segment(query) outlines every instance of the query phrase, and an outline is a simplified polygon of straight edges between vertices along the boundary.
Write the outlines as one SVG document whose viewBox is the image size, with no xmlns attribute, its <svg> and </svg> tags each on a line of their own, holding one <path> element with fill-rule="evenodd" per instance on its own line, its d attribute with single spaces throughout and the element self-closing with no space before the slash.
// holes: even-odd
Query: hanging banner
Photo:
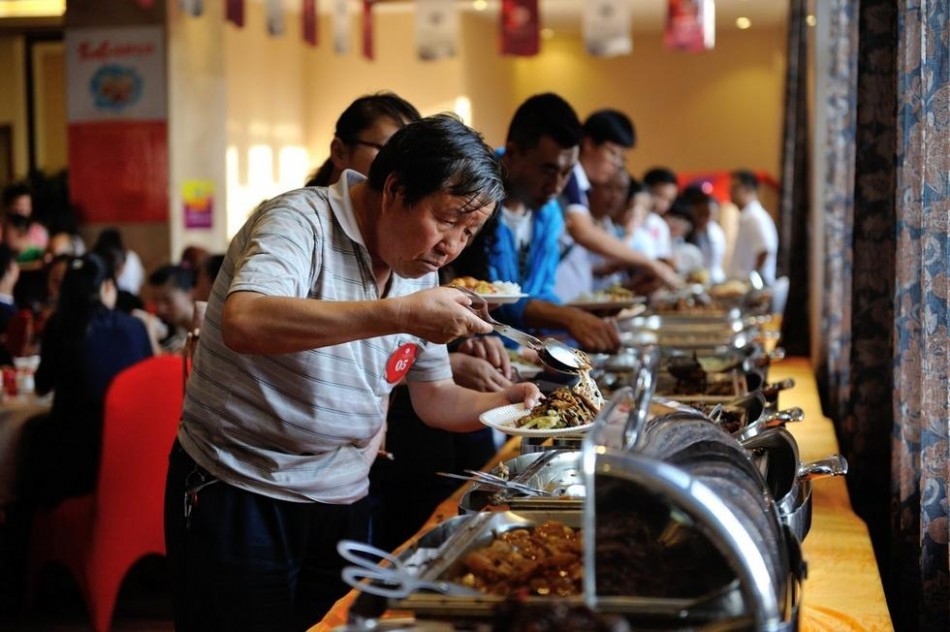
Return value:
<svg viewBox="0 0 950 632">
<path fill-rule="evenodd" d="M 164 28 L 159 26 L 96 29 L 67 28 L 65 33 L 68 142 L 71 199 L 82 211 L 82 220 L 90 223 L 144 222 L 168 220 L 168 133 L 167 126 Z"/>
<path fill-rule="evenodd" d="M 341 55 L 349 53 L 350 41 L 350 20 L 348 0 L 333 0 L 332 24 L 334 48 L 335 53 Z"/>
<path fill-rule="evenodd" d="M 584 5 L 582 29 L 586 49 L 589 55 L 607 57 L 628 54 L 632 52 L 631 26 L 631 12 L 629 2 L 625 0 L 588 0 Z"/>
<path fill-rule="evenodd" d="M 206 180 L 186 180 L 182 183 L 181 194 L 182 198 L 184 227 L 188 229 L 201 228 L 211 228 L 213 223 L 214 181 Z"/>
<path fill-rule="evenodd" d="M 311 46 L 316 46 L 318 42 L 317 4 L 317 0 L 303 0 L 302 11 L 302 24 L 303 38 L 306 43 Z"/>
<path fill-rule="evenodd" d="M 193 17 L 198 17 L 202 15 L 204 6 L 204 0 L 179 0 L 179 7 L 182 12 Z"/>
<path fill-rule="evenodd" d="M 415 23 L 416 49 L 418 57 L 423 60 L 435 60 L 443 58 L 451 58 L 457 56 L 457 48 L 459 21 L 455 0 L 416 0 Z"/>
<path fill-rule="evenodd" d="M 157 26 L 108 29 L 68 29 L 65 36 L 67 67 L 67 110 L 69 122 L 125 120 L 164 120 L 166 116 L 166 88 L 163 29 Z"/>
<path fill-rule="evenodd" d="M 700 52 L 713 49 L 715 44 L 715 9 L 714 0 L 668 0 L 667 20 L 664 35 L 664 44 L 667 49 Z"/>
<path fill-rule="evenodd" d="M 538 0 L 502 0 L 500 25 L 501 31 L 501 55 L 531 56 L 538 54 L 540 47 L 540 23 L 538 5 Z"/>
<path fill-rule="evenodd" d="M 284 36 L 286 28 L 284 9 L 283 4 L 283 0 L 266 0 L 266 20 L 268 33 L 272 36 Z"/>
<path fill-rule="evenodd" d="M 245 20 L 245 10 L 244 0 L 226 0 L 225 14 L 226 20 L 234 24 L 239 28 L 243 28 Z"/>
<path fill-rule="evenodd" d="M 374 46 L 373 29 L 372 10 L 373 0 L 363 0 L 362 7 L 362 53 L 364 57 L 369 60 L 374 60 Z"/>
</svg>

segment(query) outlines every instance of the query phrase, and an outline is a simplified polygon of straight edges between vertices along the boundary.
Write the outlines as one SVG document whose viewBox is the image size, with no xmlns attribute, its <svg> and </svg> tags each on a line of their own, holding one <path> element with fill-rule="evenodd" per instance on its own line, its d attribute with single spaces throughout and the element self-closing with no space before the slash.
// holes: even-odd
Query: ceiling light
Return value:
<svg viewBox="0 0 950 632">
<path fill-rule="evenodd" d="M 474 0 L 472 4 L 474 10 L 479 11 L 484 11 L 487 7 L 487 0 Z"/>
<path fill-rule="evenodd" d="M 0 2 L 0 17 L 22 18 L 35 17 L 59 17 L 64 15 L 65 11 L 65 0 L 18 0 L 14 1 L 4 1 Z"/>
<path fill-rule="evenodd" d="M 552 39 L 555 35 L 555 31 L 550 28 L 544 28 L 540 30 L 540 36 L 544 39 Z"/>
<path fill-rule="evenodd" d="M 806 24 L 810 27 L 814 27 L 817 23 L 817 19 L 815 15 L 811 14 L 810 14 L 806 16 Z"/>
<path fill-rule="evenodd" d="M 751 20 L 745 16 L 736 18 L 736 25 L 738 29 L 743 30 L 747 29 L 751 27 Z"/>
</svg>

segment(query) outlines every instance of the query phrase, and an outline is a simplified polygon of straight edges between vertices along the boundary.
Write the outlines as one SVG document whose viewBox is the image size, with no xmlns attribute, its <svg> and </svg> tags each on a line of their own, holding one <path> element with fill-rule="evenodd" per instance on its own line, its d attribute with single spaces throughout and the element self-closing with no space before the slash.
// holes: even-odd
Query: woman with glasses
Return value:
<svg viewBox="0 0 950 632">
<path fill-rule="evenodd" d="M 337 182 L 345 169 L 351 169 L 365 175 L 369 173 L 369 168 L 379 151 L 396 131 L 408 124 L 421 118 L 417 108 L 392 92 L 380 92 L 358 98 L 346 108 L 337 121 L 333 140 L 330 145 L 330 155 L 319 169 L 308 179 L 306 186 L 328 186 Z"/>
</svg>

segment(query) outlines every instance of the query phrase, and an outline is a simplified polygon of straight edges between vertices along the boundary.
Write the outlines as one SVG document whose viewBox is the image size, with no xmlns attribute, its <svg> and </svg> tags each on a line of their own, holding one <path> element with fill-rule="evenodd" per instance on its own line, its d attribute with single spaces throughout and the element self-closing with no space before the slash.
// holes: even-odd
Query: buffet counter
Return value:
<svg viewBox="0 0 950 632">
<path fill-rule="evenodd" d="M 846 484 L 844 478 L 830 478 L 815 482 L 813 489 L 812 526 L 803 546 L 803 553 L 808 566 L 808 575 L 804 585 L 804 597 L 800 617 L 800 629 L 807 632 L 830 630 L 893 630 L 869 536 L 865 525 L 851 510 Z M 798 406 L 805 411 L 805 422 L 787 426 L 797 440 L 803 462 L 819 459 L 839 451 L 832 423 L 823 417 L 812 368 L 807 359 L 793 358 L 773 364 L 769 377 L 774 382 L 789 377 L 795 379 L 796 387 L 780 394 L 779 408 Z M 332 610 L 311 631 L 327 631 L 346 623 L 347 612 L 357 592 L 352 591 L 335 604 Z M 464 486 L 440 505 L 419 532 L 417 537 L 446 519 L 455 516 Z M 513 438 L 490 465 L 517 455 L 521 441 Z"/>
</svg>

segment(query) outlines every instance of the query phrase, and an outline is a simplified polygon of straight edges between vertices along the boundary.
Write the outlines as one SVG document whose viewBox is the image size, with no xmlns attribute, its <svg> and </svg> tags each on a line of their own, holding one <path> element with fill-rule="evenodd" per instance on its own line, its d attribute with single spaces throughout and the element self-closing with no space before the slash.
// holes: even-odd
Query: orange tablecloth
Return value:
<svg viewBox="0 0 950 632">
<path fill-rule="evenodd" d="M 804 596 L 800 619 L 800 629 L 806 632 L 854 630 L 893 630 L 868 532 L 864 523 L 852 512 L 844 478 L 815 481 L 813 488 L 813 523 L 803 547 L 804 557 L 808 564 L 808 576 L 804 584 Z M 832 423 L 822 415 L 817 388 L 810 363 L 803 358 L 791 358 L 775 364 L 769 375 L 773 382 L 792 376 L 796 383 L 795 388 L 781 393 L 779 402 L 781 409 L 799 405 L 805 412 L 805 422 L 798 424 L 789 424 L 789 429 L 796 437 L 803 462 L 814 460 L 839 452 Z M 327 631 L 346 622 L 347 611 L 356 594 L 352 592 L 339 600 L 322 621 L 312 628 L 310 632 Z M 441 504 L 416 536 L 423 534 L 444 520 L 457 514 L 457 505 L 464 488 L 460 488 L 454 495 Z M 519 444 L 516 439 L 506 445 L 504 452 L 514 452 Z"/>
</svg>

